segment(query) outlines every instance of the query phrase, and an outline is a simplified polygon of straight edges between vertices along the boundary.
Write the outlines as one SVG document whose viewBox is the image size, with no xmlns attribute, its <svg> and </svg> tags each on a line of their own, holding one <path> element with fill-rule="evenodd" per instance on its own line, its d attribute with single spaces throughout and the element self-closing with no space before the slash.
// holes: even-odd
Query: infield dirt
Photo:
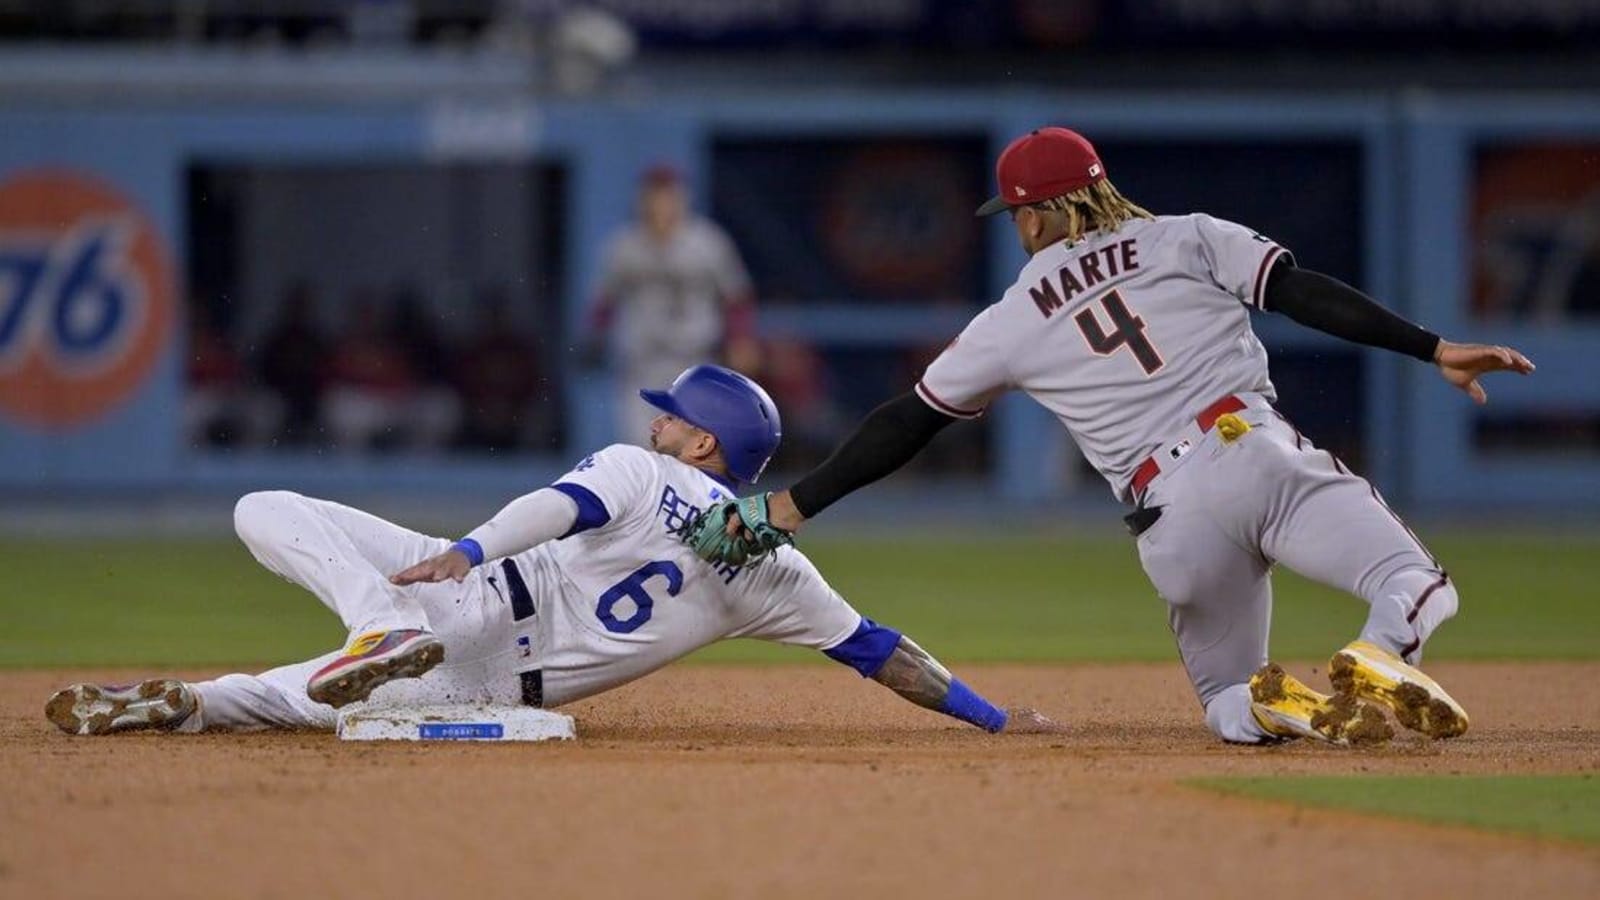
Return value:
<svg viewBox="0 0 1600 900">
<path fill-rule="evenodd" d="M 0 898 L 604 897 L 1237 897 L 1279 892 L 1449 898 L 1600 895 L 1600 847 L 1319 811 L 1220 796 L 1177 783 L 1201 775 L 1600 772 L 1600 663 L 1479 663 L 1429 667 L 1474 717 L 1465 737 L 1437 744 L 1407 733 L 1383 749 L 1344 750 L 1302 743 L 1272 748 L 1230 747 L 1211 739 L 1178 665 L 959 666 L 964 678 L 993 699 L 1036 707 L 1070 726 L 1061 735 L 989 736 L 911 706 L 847 670 L 821 667 L 682 666 L 566 709 L 579 720 L 580 741 L 551 745 L 345 744 L 326 734 L 64 736 L 43 719 L 43 704 L 55 688 L 72 680 L 124 680 L 155 673 L 120 671 L 6 672 L 0 679 Z M 1327 683 L 1309 664 L 1290 667 L 1310 684 Z"/>
</svg>

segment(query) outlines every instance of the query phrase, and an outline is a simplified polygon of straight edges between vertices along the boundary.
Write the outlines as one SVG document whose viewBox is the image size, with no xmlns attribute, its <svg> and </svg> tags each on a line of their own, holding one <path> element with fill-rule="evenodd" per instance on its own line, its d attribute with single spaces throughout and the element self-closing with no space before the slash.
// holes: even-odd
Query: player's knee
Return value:
<svg viewBox="0 0 1600 900">
<path fill-rule="evenodd" d="M 1383 594 L 1405 598 L 1409 604 L 1408 617 L 1421 638 L 1425 639 L 1432 630 L 1456 614 L 1460 602 L 1454 582 L 1437 570 L 1409 569 L 1391 576 L 1384 586 Z"/>
<path fill-rule="evenodd" d="M 264 545 L 270 538 L 273 523 L 280 519 L 286 507 L 300 497 L 290 491 L 259 491 L 247 494 L 240 498 L 234 509 L 234 526 L 237 535 L 246 545 L 253 548 Z"/>
<path fill-rule="evenodd" d="M 1252 702 L 1247 684 L 1238 684 L 1222 690 L 1205 702 L 1204 708 L 1207 725 L 1213 733 L 1225 742 L 1245 744 L 1257 744 L 1269 738 L 1256 720 L 1252 711 Z"/>
<path fill-rule="evenodd" d="M 1422 594 L 1418 605 L 1414 608 L 1415 614 L 1413 625 L 1420 641 L 1425 642 L 1441 624 L 1455 615 L 1459 605 L 1459 598 L 1453 581 L 1446 580 L 1431 589 L 1431 593 Z"/>
</svg>

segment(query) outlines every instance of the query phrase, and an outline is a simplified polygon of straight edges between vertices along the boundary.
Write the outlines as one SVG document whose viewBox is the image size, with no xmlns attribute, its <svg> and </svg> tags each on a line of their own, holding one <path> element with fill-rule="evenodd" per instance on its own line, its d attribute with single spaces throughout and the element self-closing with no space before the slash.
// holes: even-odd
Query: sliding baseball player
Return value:
<svg viewBox="0 0 1600 900">
<path fill-rule="evenodd" d="M 668 390 L 639 392 L 661 412 L 651 424 L 650 449 L 618 444 L 596 452 L 550 486 L 520 497 L 460 541 L 429 537 L 348 507 L 283 491 L 251 493 L 237 503 L 237 533 L 263 566 L 315 593 L 351 630 L 346 648 L 319 658 L 254 674 L 234 674 L 196 683 L 160 678 L 129 686 L 74 684 L 49 699 L 46 716 L 66 733 L 99 735 L 134 729 L 201 730 L 334 729 L 338 710 L 356 705 L 429 705 L 472 702 L 556 707 L 626 684 L 716 640 L 746 637 L 812 647 L 923 706 L 992 732 L 1050 730 L 1054 723 L 1029 710 L 1000 708 L 976 693 L 908 637 L 860 615 L 828 584 L 805 556 L 791 548 L 756 567 L 702 562 L 682 543 L 679 534 L 706 509 L 757 479 L 780 442 L 777 408 L 758 384 L 726 368 L 700 365 L 683 373 Z"/>
</svg>

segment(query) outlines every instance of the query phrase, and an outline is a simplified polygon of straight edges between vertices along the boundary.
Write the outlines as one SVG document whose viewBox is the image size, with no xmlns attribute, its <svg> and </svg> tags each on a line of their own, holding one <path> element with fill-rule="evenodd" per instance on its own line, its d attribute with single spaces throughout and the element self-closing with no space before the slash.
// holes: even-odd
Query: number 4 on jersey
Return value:
<svg viewBox="0 0 1600 900">
<path fill-rule="evenodd" d="M 1151 375 L 1164 366 L 1164 361 L 1145 335 L 1145 320 L 1131 312 L 1117 291 L 1112 290 L 1099 301 L 1104 308 L 1112 326 L 1109 332 L 1102 326 L 1098 315 L 1092 307 L 1086 308 L 1075 315 L 1074 320 L 1092 350 L 1098 355 L 1108 356 L 1125 346 L 1129 348 L 1147 375 Z"/>
</svg>

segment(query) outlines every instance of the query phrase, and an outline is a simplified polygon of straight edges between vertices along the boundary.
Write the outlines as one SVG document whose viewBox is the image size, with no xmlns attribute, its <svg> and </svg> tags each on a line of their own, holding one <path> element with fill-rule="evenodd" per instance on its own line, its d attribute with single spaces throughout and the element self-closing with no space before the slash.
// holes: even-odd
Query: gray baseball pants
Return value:
<svg viewBox="0 0 1600 900">
<path fill-rule="evenodd" d="M 1142 567 L 1165 602 L 1182 659 L 1214 733 L 1228 742 L 1258 743 L 1267 737 L 1250 712 L 1249 677 L 1268 661 L 1268 637 L 1272 610 L 1271 569 L 1278 562 L 1316 581 L 1361 597 L 1371 608 L 1360 637 L 1416 663 L 1430 634 L 1457 610 L 1458 596 L 1449 578 L 1418 539 L 1389 508 L 1373 486 L 1305 438 L 1260 397 L 1241 395 L 1248 407 L 1238 413 L 1252 428 L 1230 442 L 1215 428 L 1203 434 L 1195 424 L 1157 454 L 1164 471 L 1149 484 L 1141 505 L 1161 508 L 1160 518 L 1137 538 Z M 1173 447 L 1188 451 L 1173 460 Z"/>
</svg>

